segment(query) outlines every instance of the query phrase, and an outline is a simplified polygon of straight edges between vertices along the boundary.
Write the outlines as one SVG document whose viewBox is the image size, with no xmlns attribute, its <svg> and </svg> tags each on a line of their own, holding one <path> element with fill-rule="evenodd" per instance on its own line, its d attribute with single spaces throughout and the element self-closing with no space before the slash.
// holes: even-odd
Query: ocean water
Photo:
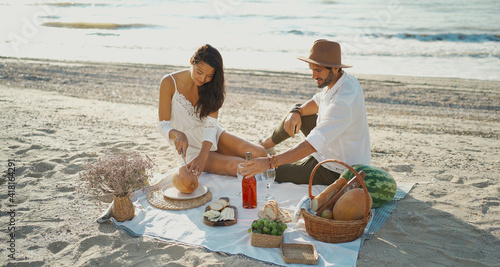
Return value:
<svg viewBox="0 0 500 267">
<path fill-rule="evenodd" d="M 500 80 L 500 4 L 500 0 L 265 0 L 244 1 L 240 0 L 114 0 L 47 1 L 43 0 L 0 0 L 0 56 L 27 58 L 36 58 L 187 65 L 194 50 L 202 44 L 209 43 L 221 52 L 226 68 L 233 68 L 309 72 L 307 63 L 296 60 L 296 56 L 307 55 L 312 44 L 316 39 L 324 38 L 340 42 L 343 50 L 343 62 L 354 66 L 350 73 L 436 77 L 449 77 L 494 80 Z"/>
</svg>

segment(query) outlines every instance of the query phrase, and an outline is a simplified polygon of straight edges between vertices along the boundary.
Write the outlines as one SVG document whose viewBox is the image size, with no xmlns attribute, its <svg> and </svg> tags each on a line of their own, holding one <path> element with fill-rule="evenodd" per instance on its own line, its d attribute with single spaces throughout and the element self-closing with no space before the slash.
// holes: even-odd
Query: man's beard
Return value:
<svg viewBox="0 0 500 267">
<path fill-rule="evenodd" d="M 334 78 L 333 72 L 331 69 L 327 77 L 323 81 L 323 83 L 319 84 L 318 83 L 318 88 L 323 88 L 325 87 L 334 81 L 335 77 Z"/>
</svg>

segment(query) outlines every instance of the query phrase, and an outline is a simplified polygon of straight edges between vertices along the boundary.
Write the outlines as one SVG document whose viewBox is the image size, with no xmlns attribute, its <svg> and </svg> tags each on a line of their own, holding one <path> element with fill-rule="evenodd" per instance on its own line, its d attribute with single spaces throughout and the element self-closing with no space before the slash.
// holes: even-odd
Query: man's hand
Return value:
<svg viewBox="0 0 500 267">
<path fill-rule="evenodd" d="M 290 113 L 285 121 L 284 125 L 284 129 L 293 139 L 295 135 L 296 134 L 300 131 L 301 127 L 301 117 L 298 113 L 292 112 L 294 113 Z"/>
<path fill-rule="evenodd" d="M 254 176 L 259 173 L 266 171 L 269 167 L 269 159 L 267 158 L 262 157 L 254 159 L 253 159 L 243 164 L 243 172 L 244 178 L 246 178 Z"/>
</svg>

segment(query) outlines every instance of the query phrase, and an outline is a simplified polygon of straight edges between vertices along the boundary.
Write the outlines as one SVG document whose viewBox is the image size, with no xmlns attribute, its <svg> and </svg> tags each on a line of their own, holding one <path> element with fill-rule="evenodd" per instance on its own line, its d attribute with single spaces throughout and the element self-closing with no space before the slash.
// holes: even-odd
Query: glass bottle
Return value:
<svg viewBox="0 0 500 267">
<path fill-rule="evenodd" d="M 246 178 L 243 178 L 242 183 L 242 199 L 243 207 L 248 209 L 252 209 L 257 207 L 257 185 L 256 180 L 254 176 Z M 247 152 L 245 156 L 245 160 L 248 161 L 252 159 L 251 153 Z"/>
</svg>

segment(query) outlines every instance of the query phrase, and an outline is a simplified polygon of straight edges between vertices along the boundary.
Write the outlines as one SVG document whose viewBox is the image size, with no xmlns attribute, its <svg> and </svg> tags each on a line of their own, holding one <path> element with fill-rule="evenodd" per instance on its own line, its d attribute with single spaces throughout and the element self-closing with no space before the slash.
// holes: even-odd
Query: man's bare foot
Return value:
<svg viewBox="0 0 500 267">
<path fill-rule="evenodd" d="M 276 153 L 275 149 L 274 148 L 276 144 L 274 144 L 274 143 L 270 137 L 267 138 L 263 140 L 259 140 L 260 145 L 264 147 L 269 155 L 275 155 Z"/>
</svg>

